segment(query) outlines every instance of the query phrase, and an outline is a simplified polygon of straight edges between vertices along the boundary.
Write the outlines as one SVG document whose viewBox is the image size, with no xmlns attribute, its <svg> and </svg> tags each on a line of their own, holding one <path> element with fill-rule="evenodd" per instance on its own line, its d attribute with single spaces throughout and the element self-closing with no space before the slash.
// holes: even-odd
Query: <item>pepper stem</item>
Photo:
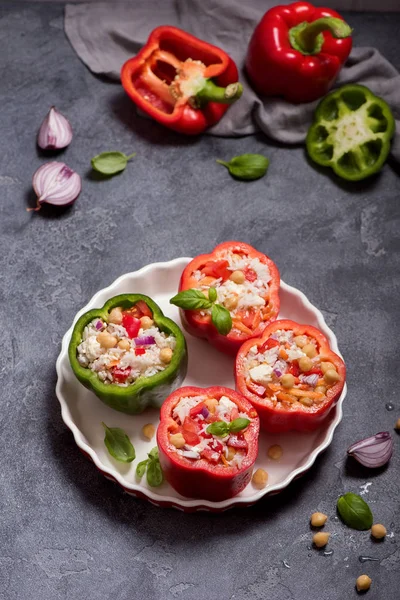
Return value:
<svg viewBox="0 0 400 600">
<path fill-rule="evenodd" d="M 316 54 L 320 52 L 325 39 L 321 33 L 328 30 L 334 38 L 346 38 L 350 36 L 352 32 L 352 28 L 344 21 L 335 17 L 324 17 L 311 22 L 303 22 L 289 30 L 289 39 L 292 47 L 303 54 L 308 55 Z"/>
<path fill-rule="evenodd" d="M 241 97 L 243 91 L 243 87 L 241 83 L 237 82 L 230 84 L 226 87 L 217 86 L 211 79 L 207 79 L 202 89 L 189 99 L 191 106 L 195 108 L 199 108 L 208 102 L 215 102 L 225 104 L 231 104 Z"/>
</svg>

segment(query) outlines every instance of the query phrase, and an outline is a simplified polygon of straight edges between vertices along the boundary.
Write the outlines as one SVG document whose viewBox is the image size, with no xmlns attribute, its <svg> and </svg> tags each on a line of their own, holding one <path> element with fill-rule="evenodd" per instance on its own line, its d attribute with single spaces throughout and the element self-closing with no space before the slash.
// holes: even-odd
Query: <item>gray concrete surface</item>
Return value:
<svg viewBox="0 0 400 600">
<path fill-rule="evenodd" d="M 139 117 L 119 86 L 96 79 L 78 60 L 63 34 L 62 5 L 3 2 L 0 6 L 0 62 L 1 66 L 0 251 L 1 294 L 0 411 L 0 598 L 6 600 L 140 600 L 338 600 L 356 598 L 355 578 L 365 571 L 373 580 L 368 600 L 397 600 L 400 568 L 399 477 L 400 437 L 395 433 L 395 454 L 388 468 L 374 473 L 346 461 L 346 447 L 356 440 L 382 430 L 391 430 L 400 414 L 398 387 L 399 291 L 399 171 L 388 163 L 379 176 L 358 185 L 343 183 L 308 164 L 303 149 L 276 146 L 263 137 L 186 139 Z M 235 238 L 245 240 L 275 259 L 285 281 L 304 291 L 323 312 L 336 333 L 348 366 L 348 394 L 344 406 L 344 417 L 331 445 L 309 473 L 280 495 L 261 502 L 251 509 L 233 510 L 221 515 L 187 515 L 171 510 L 163 510 L 130 497 L 100 475 L 80 453 L 62 420 L 55 392 L 55 362 L 62 337 L 76 312 L 94 293 L 122 274 L 151 262 L 208 251 L 219 241 Z M 83 192 L 73 208 L 29 213 L 24 209 L 35 202 L 30 186 L 32 174 L 46 159 L 35 146 L 37 128 L 52 103 L 69 116 L 76 135 L 70 147 L 59 156 L 83 175 Z M 400 65 L 399 15 L 351 15 L 357 45 L 376 45 L 399 69 Z M 336 497 L 347 491 L 365 494 L 377 521 L 386 524 L 390 536 L 375 544 L 367 533 L 350 530 L 335 517 Z M 247 152 L 265 153 L 271 160 L 268 176 L 254 183 L 236 182 L 214 161 Z M 90 171 L 90 157 L 110 148 L 138 154 L 124 173 L 107 181 L 98 180 Z M 328 513 L 332 555 L 310 548 L 309 515 L 317 509 Z M 358 557 L 365 555 L 378 560 L 361 564 Z M 388 401 L 394 405 L 393 412 L 384 408 Z"/>
</svg>

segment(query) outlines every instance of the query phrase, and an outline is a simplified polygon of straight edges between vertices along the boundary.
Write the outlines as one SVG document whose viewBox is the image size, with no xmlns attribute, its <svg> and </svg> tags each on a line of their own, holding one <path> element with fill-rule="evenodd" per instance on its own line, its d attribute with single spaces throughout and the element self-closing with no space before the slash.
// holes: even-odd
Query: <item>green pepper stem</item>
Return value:
<svg viewBox="0 0 400 600">
<path fill-rule="evenodd" d="M 321 32 L 329 31 L 334 38 L 346 38 L 350 36 L 352 32 L 352 28 L 344 21 L 338 18 L 332 17 L 325 17 L 316 20 L 310 23 L 304 22 L 294 27 L 289 30 L 289 38 L 292 47 L 302 53 L 307 55 L 320 53 L 324 40 Z"/>
<path fill-rule="evenodd" d="M 217 86 L 211 79 L 207 79 L 202 89 L 197 92 L 190 100 L 191 105 L 198 108 L 209 102 L 214 102 L 226 104 L 231 104 L 240 98 L 243 92 L 243 86 L 238 82 L 230 84 L 226 87 Z"/>
</svg>

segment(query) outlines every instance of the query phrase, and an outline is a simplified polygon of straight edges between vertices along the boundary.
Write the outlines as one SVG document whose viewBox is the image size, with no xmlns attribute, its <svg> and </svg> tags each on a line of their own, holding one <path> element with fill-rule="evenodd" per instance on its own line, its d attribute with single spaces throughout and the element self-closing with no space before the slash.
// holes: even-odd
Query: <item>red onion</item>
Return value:
<svg viewBox="0 0 400 600">
<path fill-rule="evenodd" d="M 143 337 L 134 338 L 134 341 L 136 346 L 149 345 L 155 344 L 155 338 L 152 336 L 141 336 Z"/>
<path fill-rule="evenodd" d="M 301 381 L 306 384 L 311 386 L 314 387 L 317 385 L 319 377 L 318 374 L 312 374 L 310 375 L 301 377 Z"/>
<path fill-rule="evenodd" d="M 282 375 L 282 371 L 279 368 L 275 368 L 273 371 L 273 372 L 279 379 Z"/>
<path fill-rule="evenodd" d="M 32 183 L 37 197 L 37 208 L 29 208 L 26 210 L 39 210 L 42 203 L 46 203 L 59 206 L 66 206 L 73 203 L 77 198 L 81 190 L 81 177 L 64 163 L 53 161 L 44 164 L 34 173 Z"/>
<path fill-rule="evenodd" d="M 60 149 L 64 148 L 70 144 L 73 135 L 71 126 L 68 120 L 53 106 L 45 118 L 39 130 L 38 135 L 37 142 L 40 148 L 45 149 Z"/>
<path fill-rule="evenodd" d="M 97 331 L 98 330 L 101 329 L 103 326 L 103 322 L 100 320 L 99 319 L 96 323 L 95 327 Z"/>
<path fill-rule="evenodd" d="M 209 415 L 209 411 L 205 405 L 200 412 L 201 415 L 206 419 Z"/>
<path fill-rule="evenodd" d="M 377 468 L 386 464 L 392 456 L 393 450 L 393 440 L 390 433 L 386 431 L 378 433 L 371 437 L 361 440 L 350 446 L 347 452 L 351 456 L 352 456 L 361 464 L 370 468 Z"/>
</svg>

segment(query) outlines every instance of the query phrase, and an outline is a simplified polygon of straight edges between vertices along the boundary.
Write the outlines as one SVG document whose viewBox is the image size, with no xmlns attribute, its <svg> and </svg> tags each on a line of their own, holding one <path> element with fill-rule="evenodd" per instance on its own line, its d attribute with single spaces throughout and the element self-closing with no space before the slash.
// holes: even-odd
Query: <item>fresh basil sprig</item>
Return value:
<svg viewBox="0 0 400 600">
<path fill-rule="evenodd" d="M 255 180 L 261 178 L 266 174 L 269 164 L 269 159 L 262 155 L 256 154 L 245 154 L 232 158 L 229 162 L 218 160 L 216 162 L 226 167 L 234 178 L 242 180 Z"/>
<path fill-rule="evenodd" d="M 163 481 L 163 475 L 160 464 L 159 459 L 158 448 L 156 445 L 148 454 L 148 459 L 142 461 L 137 465 L 136 472 L 136 476 L 141 479 L 146 471 L 146 475 L 147 483 L 152 487 L 157 487 L 161 485 Z"/>
<path fill-rule="evenodd" d="M 363 498 L 356 494 L 352 493 L 346 493 L 337 500 L 337 508 L 340 516 L 344 523 L 353 529 L 362 530 L 366 530 L 371 528 L 373 521 L 373 516 L 370 508 Z"/>
<path fill-rule="evenodd" d="M 208 291 L 208 297 L 202 292 L 195 289 L 191 289 L 180 292 L 177 295 L 170 299 L 170 303 L 175 305 L 185 310 L 192 310 L 211 309 L 211 319 L 213 324 L 221 335 L 227 335 L 232 328 L 232 319 L 228 310 L 221 305 L 216 303 L 217 297 L 217 293 L 214 287 L 210 287 Z"/>
<path fill-rule="evenodd" d="M 94 157 L 91 161 L 92 168 L 96 171 L 104 175 L 113 175 L 118 173 L 122 171 L 126 168 L 128 161 L 136 155 L 136 152 L 128 156 L 121 152 L 115 151 L 107 151 L 109 152 L 104 152 Z"/>
<path fill-rule="evenodd" d="M 110 455 L 120 462 L 129 463 L 135 459 L 135 450 L 127 434 L 121 428 L 109 428 L 103 421 L 102 425 L 105 431 L 104 443 Z"/>
<path fill-rule="evenodd" d="M 250 420 L 245 418 L 237 418 L 229 423 L 224 421 L 217 421 L 211 424 L 207 427 L 206 432 L 219 437 L 224 437 L 230 433 L 238 433 L 244 429 L 250 424 Z"/>
</svg>

